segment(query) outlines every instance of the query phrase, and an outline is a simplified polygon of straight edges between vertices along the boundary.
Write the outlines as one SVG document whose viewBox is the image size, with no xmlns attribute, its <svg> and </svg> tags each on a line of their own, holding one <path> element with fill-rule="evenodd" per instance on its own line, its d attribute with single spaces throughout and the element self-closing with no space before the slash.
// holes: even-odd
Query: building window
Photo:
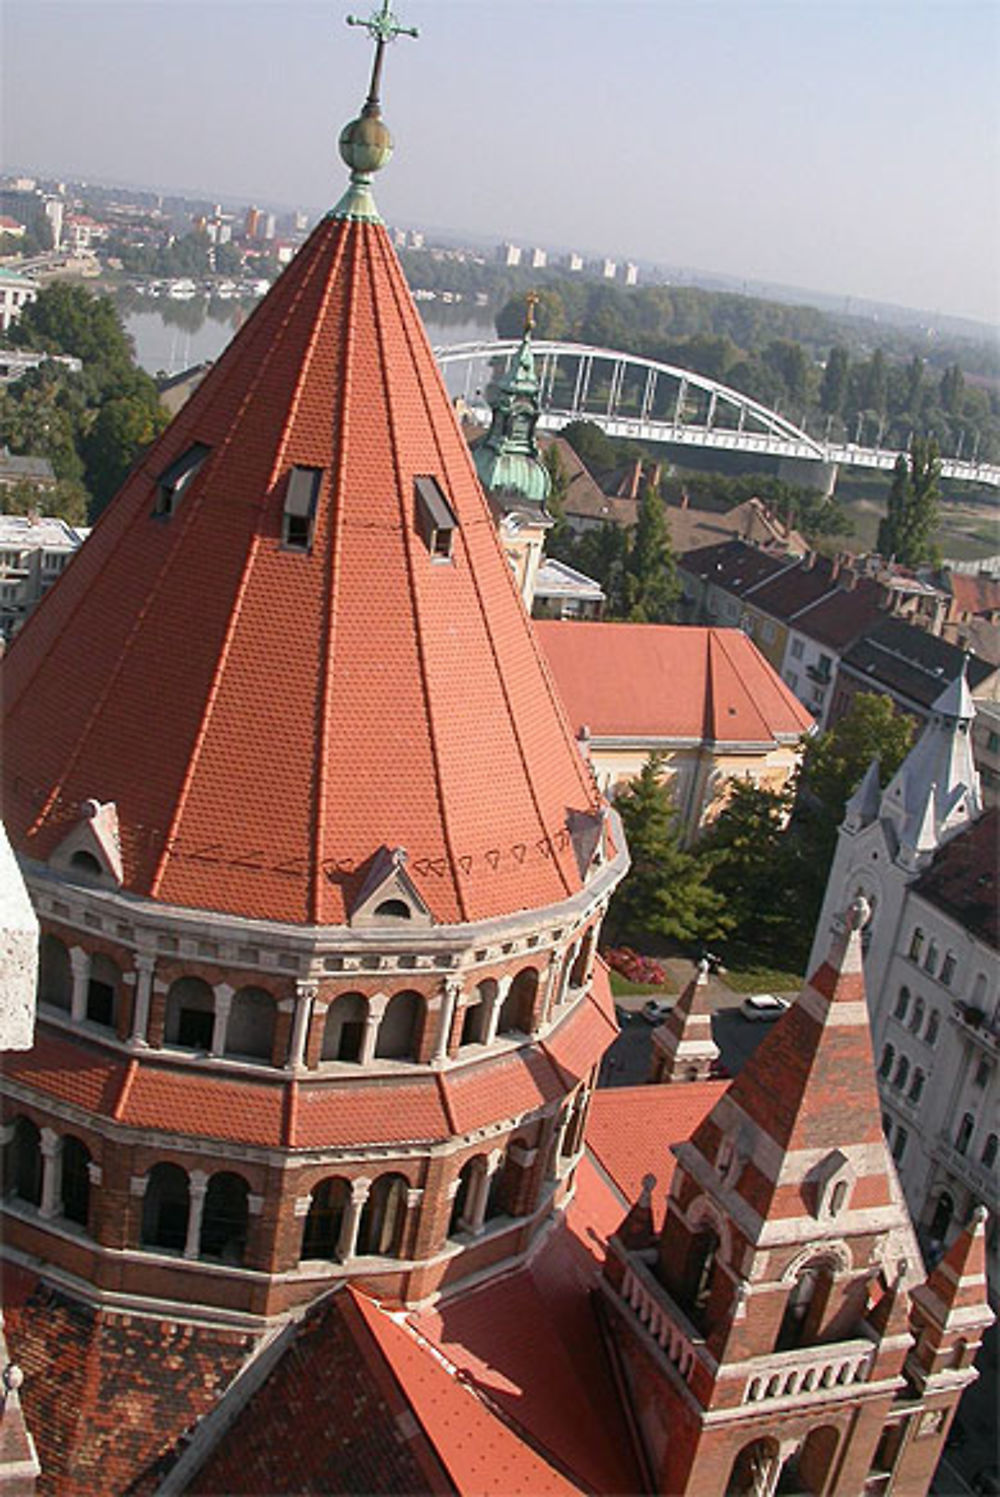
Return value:
<svg viewBox="0 0 1000 1497">
<path fill-rule="evenodd" d="M 914 1035 L 919 1035 L 923 1024 L 925 1009 L 924 1001 L 918 997 L 915 1002 L 909 1025 L 910 1029 Z"/>
<path fill-rule="evenodd" d="M 453 536 L 458 527 L 458 521 L 436 479 L 431 476 L 421 476 L 414 479 L 416 520 L 418 529 L 433 559 L 440 561 L 449 561 L 452 556 Z"/>
<path fill-rule="evenodd" d="M 404 991 L 394 995 L 387 1006 L 380 1022 L 375 1050 L 375 1057 L 415 1061 L 421 1033 L 424 1010 L 424 1000 L 420 993 L 413 991 Z"/>
<path fill-rule="evenodd" d="M 180 1167 L 170 1163 L 162 1163 L 154 1166 L 149 1173 L 144 1197 L 141 1239 L 142 1245 L 182 1253 L 186 1243 L 190 1204 L 188 1175 Z"/>
<path fill-rule="evenodd" d="M 367 1000 L 363 994 L 356 992 L 339 995 L 328 1008 L 324 1024 L 321 1054 L 321 1059 L 357 1063 L 360 1059 L 368 1009 Z M 321 1253 L 310 1256 L 326 1256 Z"/>
<path fill-rule="evenodd" d="M 895 1139 L 892 1150 L 893 1158 L 897 1164 L 901 1163 L 904 1155 L 908 1137 L 907 1130 L 900 1126 L 897 1130 Z"/>
<path fill-rule="evenodd" d="M 910 1001 L 910 991 L 908 987 L 904 985 L 900 987 L 894 1010 L 894 1017 L 901 1022 L 905 1020 Z"/>
<path fill-rule="evenodd" d="M 350 1182 L 342 1177 L 329 1177 L 322 1180 L 313 1189 L 304 1228 L 301 1258 L 307 1260 L 323 1259 L 337 1261 L 343 1216 L 351 1194 Z"/>
<path fill-rule="evenodd" d="M 998 1137 L 996 1133 L 990 1133 L 987 1138 L 982 1152 L 981 1161 L 984 1167 L 992 1169 L 996 1163 L 998 1148 Z"/>
<path fill-rule="evenodd" d="M 794 638 L 791 645 L 791 655 L 795 660 L 802 660 L 804 649 L 804 643 L 802 639 L 798 638 Z"/>
<path fill-rule="evenodd" d="M 245 1179 L 237 1173 L 221 1172 L 211 1176 L 205 1195 L 199 1245 L 199 1256 L 217 1260 L 229 1265 L 240 1265 L 243 1261 L 248 1228 L 249 1188 Z"/>
<path fill-rule="evenodd" d="M 90 1155 L 84 1144 L 75 1136 L 67 1135 L 61 1141 L 60 1195 L 61 1214 L 65 1219 L 85 1228 L 88 1226 L 90 1181 L 89 1173 Z"/>
<path fill-rule="evenodd" d="M 388 1174 L 379 1177 L 372 1187 L 362 1211 L 359 1224 L 357 1251 L 360 1256 L 376 1256 L 399 1257 L 402 1248 L 407 1206 L 407 1180 L 400 1175 Z"/>
<path fill-rule="evenodd" d="M 909 1060 L 904 1054 L 899 1057 L 892 1085 L 897 1089 L 901 1090 L 905 1087 L 909 1074 Z"/>
<path fill-rule="evenodd" d="M 282 521 L 282 545 L 289 550 L 309 551 L 312 544 L 317 503 L 324 471 L 320 468 L 294 466 L 290 473 L 287 486 Z"/>
<path fill-rule="evenodd" d="M 940 982 L 947 987 L 951 986 L 955 971 L 956 965 L 956 959 L 953 952 L 948 951 L 945 956 L 939 976 Z"/>
<path fill-rule="evenodd" d="M 992 1072 L 992 1067 L 989 1061 L 982 1057 L 978 1062 L 974 1076 L 974 1085 L 980 1089 L 985 1089 L 989 1082 Z"/>
<path fill-rule="evenodd" d="M 911 961 L 915 962 L 919 961 L 924 942 L 924 933 L 920 927 L 916 927 L 912 935 L 908 954 Z"/>
<path fill-rule="evenodd" d="M 152 514 L 159 518 L 169 518 L 174 512 L 184 492 L 191 483 L 207 457 L 210 449 L 202 443 L 195 443 L 161 474 L 157 482 L 157 489 Z"/>
<path fill-rule="evenodd" d="M 908 1096 L 908 1100 L 914 1104 L 918 1103 L 922 1094 L 925 1081 L 925 1076 L 922 1070 L 918 1068 L 914 1073 L 910 1086 Z"/>
<path fill-rule="evenodd" d="M 3 1164 L 4 1194 L 36 1207 L 41 1204 L 43 1166 L 42 1161 L 40 1132 L 37 1126 L 25 1116 L 18 1116 L 14 1121 L 12 1135 L 6 1149 Z"/>
<path fill-rule="evenodd" d="M 926 1034 L 924 1035 L 925 1042 L 929 1047 L 933 1047 L 936 1043 L 939 1027 L 939 1016 L 937 1010 L 932 1010 L 928 1019 Z"/>
<path fill-rule="evenodd" d="M 799 680 L 798 674 L 794 671 L 790 670 L 786 672 L 786 681 L 789 687 L 794 691 L 797 689 Z"/>
<path fill-rule="evenodd" d="M 965 1113 L 962 1119 L 956 1136 L 955 1145 L 956 1150 L 959 1154 L 966 1155 L 975 1125 L 973 1114 Z"/>
<path fill-rule="evenodd" d="M 99 953 L 92 956 L 87 992 L 86 1017 L 89 1022 L 113 1029 L 116 1021 L 117 999 L 121 975 L 117 965 L 109 958 Z"/>
<path fill-rule="evenodd" d="M 884 1078 L 888 1077 L 892 1069 L 895 1053 L 892 1043 L 884 1046 L 879 1068 L 879 1075 Z"/>
<path fill-rule="evenodd" d="M 924 963 L 924 969 L 933 977 L 937 969 L 939 953 L 937 943 L 932 939 L 929 944 L 926 957 Z"/>
</svg>

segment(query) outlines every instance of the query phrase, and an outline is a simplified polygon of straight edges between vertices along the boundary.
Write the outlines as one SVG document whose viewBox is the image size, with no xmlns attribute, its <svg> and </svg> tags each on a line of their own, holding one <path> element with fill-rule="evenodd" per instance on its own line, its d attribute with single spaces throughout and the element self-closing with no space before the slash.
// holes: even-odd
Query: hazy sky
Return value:
<svg viewBox="0 0 1000 1497">
<path fill-rule="evenodd" d="M 376 188 L 380 209 L 391 223 L 421 223 L 541 244 L 571 246 L 1000 321 L 1000 3 L 996 0 L 614 0 L 394 0 L 400 18 L 422 30 L 420 40 L 399 39 L 387 56 L 383 109 L 398 147 Z M 348 7 L 368 15 L 371 1 L 251 3 L 237 0 L 2 0 L 3 159 L 8 166 L 317 208 L 337 200 L 344 182 L 335 136 L 363 100 L 370 57 L 368 38 L 343 24 Z"/>
</svg>

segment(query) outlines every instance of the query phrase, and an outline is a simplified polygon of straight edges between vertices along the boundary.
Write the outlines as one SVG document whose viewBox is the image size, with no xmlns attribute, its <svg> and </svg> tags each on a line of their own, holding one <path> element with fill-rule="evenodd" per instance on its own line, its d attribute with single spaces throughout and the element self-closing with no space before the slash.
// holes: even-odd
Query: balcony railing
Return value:
<svg viewBox="0 0 1000 1497">
<path fill-rule="evenodd" d="M 626 1267 L 621 1292 L 623 1299 L 660 1347 L 669 1361 L 687 1382 L 690 1378 L 696 1355 L 694 1341 L 696 1333 L 667 1293 L 647 1268 L 631 1257 Z"/>
<path fill-rule="evenodd" d="M 745 1365 L 746 1380 L 743 1397 L 743 1403 L 754 1403 L 787 1398 L 868 1381 L 877 1348 L 865 1337 L 849 1340 L 806 1348 L 797 1348 L 751 1359 Z"/>
<path fill-rule="evenodd" d="M 958 1001 L 952 1009 L 951 1018 L 963 1035 L 975 1043 L 994 1059 L 1000 1054 L 1000 1032 L 987 1018 L 982 1010 Z"/>
</svg>

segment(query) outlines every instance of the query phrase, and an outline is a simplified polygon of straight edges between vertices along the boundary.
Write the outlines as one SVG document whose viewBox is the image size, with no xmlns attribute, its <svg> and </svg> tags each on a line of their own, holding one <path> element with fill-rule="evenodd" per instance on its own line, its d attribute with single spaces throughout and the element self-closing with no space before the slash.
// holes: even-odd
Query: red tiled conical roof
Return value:
<svg viewBox="0 0 1000 1497">
<path fill-rule="evenodd" d="M 342 923 L 372 857 L 382 846 L 406 848 L 408 870 L 436 921 L 484 918 L 556 902 L 581 887 L 567 826 L 568 812 L 594 809 L 596 797 L 539 654 L 420 321 L 381 224 L 327 217 L 172 425 L 138 464 L 66 575 L 13 644 L 6 666 L 6 819 L 17 850 L 44 859 L 65 836 L 87 798 L 117 803 L 126 888 L 175 904 L 295 922 Z M 310 552 L 282 548 L 282 520 L 290 473 L 296 466 L 323 470 Z M 414 479 L 434 476 L 457 522 L 451 562 L 434 560 L 415 519 Z M 153 517 L 159 479 L 197 443 L 209 450 L 168 519 Z"/>
</svg>

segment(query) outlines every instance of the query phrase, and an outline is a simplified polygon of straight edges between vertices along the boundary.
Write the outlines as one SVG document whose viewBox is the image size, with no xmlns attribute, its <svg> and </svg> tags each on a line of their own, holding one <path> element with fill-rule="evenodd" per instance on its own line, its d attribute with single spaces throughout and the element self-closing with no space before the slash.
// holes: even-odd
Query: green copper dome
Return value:
<svg viewBox="0 0 1000 1497">
<path fill-rule="evenodd" d="M 521 343 L 507 373 L 497 386 L 497 395 L 492 404 L 492 420 L 488 435 L 475 447 L 474 460 L 478 475 L 486 492 L 506 510 L 521 508 L 544 511 L 551 489 L 551 477 L 541 458 L 535 434 L 540 411 L 540 382 L 536 371 L 531 338 L 533 323 L 529 301 L 529 313 Z"/>
</svg>

